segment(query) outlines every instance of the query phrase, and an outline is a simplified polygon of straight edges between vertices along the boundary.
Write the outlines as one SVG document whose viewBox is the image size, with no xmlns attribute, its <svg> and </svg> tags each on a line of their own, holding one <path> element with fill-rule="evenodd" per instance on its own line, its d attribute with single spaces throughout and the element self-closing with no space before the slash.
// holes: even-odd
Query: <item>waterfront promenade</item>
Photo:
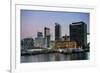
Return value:
<svg viewBox="0 0 100 73">
<path fill-rule="evenodd" d="M 37 49 L 25 50 L 21 52 L 21 56 L 30 55 L 35 55 L 42 54 L 55 53 L 68 54 L 78 53 L 82 53 L 89 52 L 89 50 L 87 49 L 84 50 L 79 48 L 75 49 L 74 48 L 72 49 Z"/>
</svg>

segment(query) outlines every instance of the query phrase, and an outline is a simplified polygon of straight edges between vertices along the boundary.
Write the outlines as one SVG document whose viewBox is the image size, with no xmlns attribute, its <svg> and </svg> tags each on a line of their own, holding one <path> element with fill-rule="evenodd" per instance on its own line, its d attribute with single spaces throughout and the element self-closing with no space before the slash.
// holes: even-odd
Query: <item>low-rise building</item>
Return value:
<svg viewBox="0 0 100 73">
<path fill-rule="evenodd" d="M 77 48 L 77 43 L 73 41 L 55 41 L 55 45 L 54 48 L 58 49 L 61 48 L 59 49 L 63 48 L 61 49 L 70 48 Z"/>
<path fill-rule="evenodd" d="M 61 48 L 59 49 L 72 48 L 77 48 L 77 43 L 74 41 L 70 41 L 70 39 L 66 34 L 64 37 L 63 35 L 63 40 L 59 41 L 60 40 L 56 41 L 55 42 L 54 48 L 58 49 Z"/>
<path fill-rule="evenodd" d="M 34 48 L 34 42 L 33 38 L 25 38 L 21 40 L 21 49 L 30 49 Z"/>
</svg>

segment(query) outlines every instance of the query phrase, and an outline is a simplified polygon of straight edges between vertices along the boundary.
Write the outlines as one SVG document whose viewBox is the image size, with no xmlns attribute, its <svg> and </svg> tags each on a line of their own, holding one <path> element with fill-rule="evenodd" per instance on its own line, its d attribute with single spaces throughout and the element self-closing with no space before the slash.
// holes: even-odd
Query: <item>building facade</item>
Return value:
<svg viewBox="0 0 100 73">
<path fill-rule="evenodd" d="M 33 49 L 34 47 L 34 42 L 33 38 L 25 38 L 21 40 L 21 49 Z"/>
<path fill-rule="evenodd" d="M 37 34 L 37 38 L 36 36 L 34 43 L 35 48 L 44 48 L 45 46 L 45 38 L 44 40 L 42 32 L 38 32 Z"/>
<path fill-rule="evenodd" d="M 69 36 L 65 35 L 64 37 L 63 35 L 63 40 L 57 41 L 55 41 L 55 45 L 54 48 L 59 49 L 66 49 L 77 48 L 77 43 L 74 41 L 70 41 Z"/>
<path fill-rule="evenodd" d="M 60 24 L 56 23 L 55 24 L 55 41 L 57 41 L 61 40 L 61 28 Z"/>
<path fill-rule="evenodd" d="M 42 32 L 38 32 L 37 35 L 37 37 L 43 37 L 43 36 Z"/>
<path fill-rule="evenodd" d="M 44 34 L 45 44 L 45 48 L 49 48 L 50 46 L 50 28 L 45 27 L 44 30 Z"/>
<path fill-rule="evenodd" d="M 85 47 L 87 44 L 87 25 L 83 22 L 76 22 L 71 24 L 70 25 L 70 40 L 73 41 L 77 42 L 78 46 L 81 46 L 79 47 L 85 48 Z"/>
<path fill-rule="evenodd" d="M 73 48 L 77 48 L 77 43 L 73 41 L 56 41 L 55 44 L 54 48 L 57 49 L 68 49 Z"/>
</svg>

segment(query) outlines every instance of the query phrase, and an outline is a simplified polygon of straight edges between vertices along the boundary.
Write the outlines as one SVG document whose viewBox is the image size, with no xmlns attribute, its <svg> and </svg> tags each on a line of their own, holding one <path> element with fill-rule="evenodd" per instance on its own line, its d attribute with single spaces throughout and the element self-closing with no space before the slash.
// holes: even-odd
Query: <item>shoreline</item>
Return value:
<svg viewBox="0 0 100 73">
<path fill-rule="evenodd" d="M 44 54 L 57 53 L 66 54 L 64 55 L 72 54 L 76 54 L 89 52 L 89 50 L 80 51 L 76 51 L 68 52 L 64 51 L 52 50 L 44 50 L 40 51 L 36 51 L 28 52 L 21 53 L 21 56 L 26 56 L 37 55 Z"/>
</svg>

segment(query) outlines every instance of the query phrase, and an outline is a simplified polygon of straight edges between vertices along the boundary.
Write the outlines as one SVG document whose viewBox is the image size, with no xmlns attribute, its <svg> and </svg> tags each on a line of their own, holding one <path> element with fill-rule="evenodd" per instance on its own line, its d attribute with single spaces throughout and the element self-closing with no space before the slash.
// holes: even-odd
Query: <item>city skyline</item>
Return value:
<svg viewBox="0 0 100 73">
<path fill-rule="evenodd" d="M 52 41 L 53 40 L 55 39 L 54 35 L 55 37 L 55 23 L 59 23 L 61 26 L 61 36 L 64 36 L 65 34 L 69 35 L 69 25 L 73 23 L 74 22 L 82 21 L 86 23 L 87 25 L 87 31 L 89 34 L 89 13 L 71 12 L 59 12 L 47 11 L 31 10 L 21 10 L 21 39 L 31 37 L 31 38 L 35 38 L 37 36 L 37 32 L 42 32 L 44 35 L 44 28 L 46 27 L 50 28 L 50 33 Z"/>
</svg>

